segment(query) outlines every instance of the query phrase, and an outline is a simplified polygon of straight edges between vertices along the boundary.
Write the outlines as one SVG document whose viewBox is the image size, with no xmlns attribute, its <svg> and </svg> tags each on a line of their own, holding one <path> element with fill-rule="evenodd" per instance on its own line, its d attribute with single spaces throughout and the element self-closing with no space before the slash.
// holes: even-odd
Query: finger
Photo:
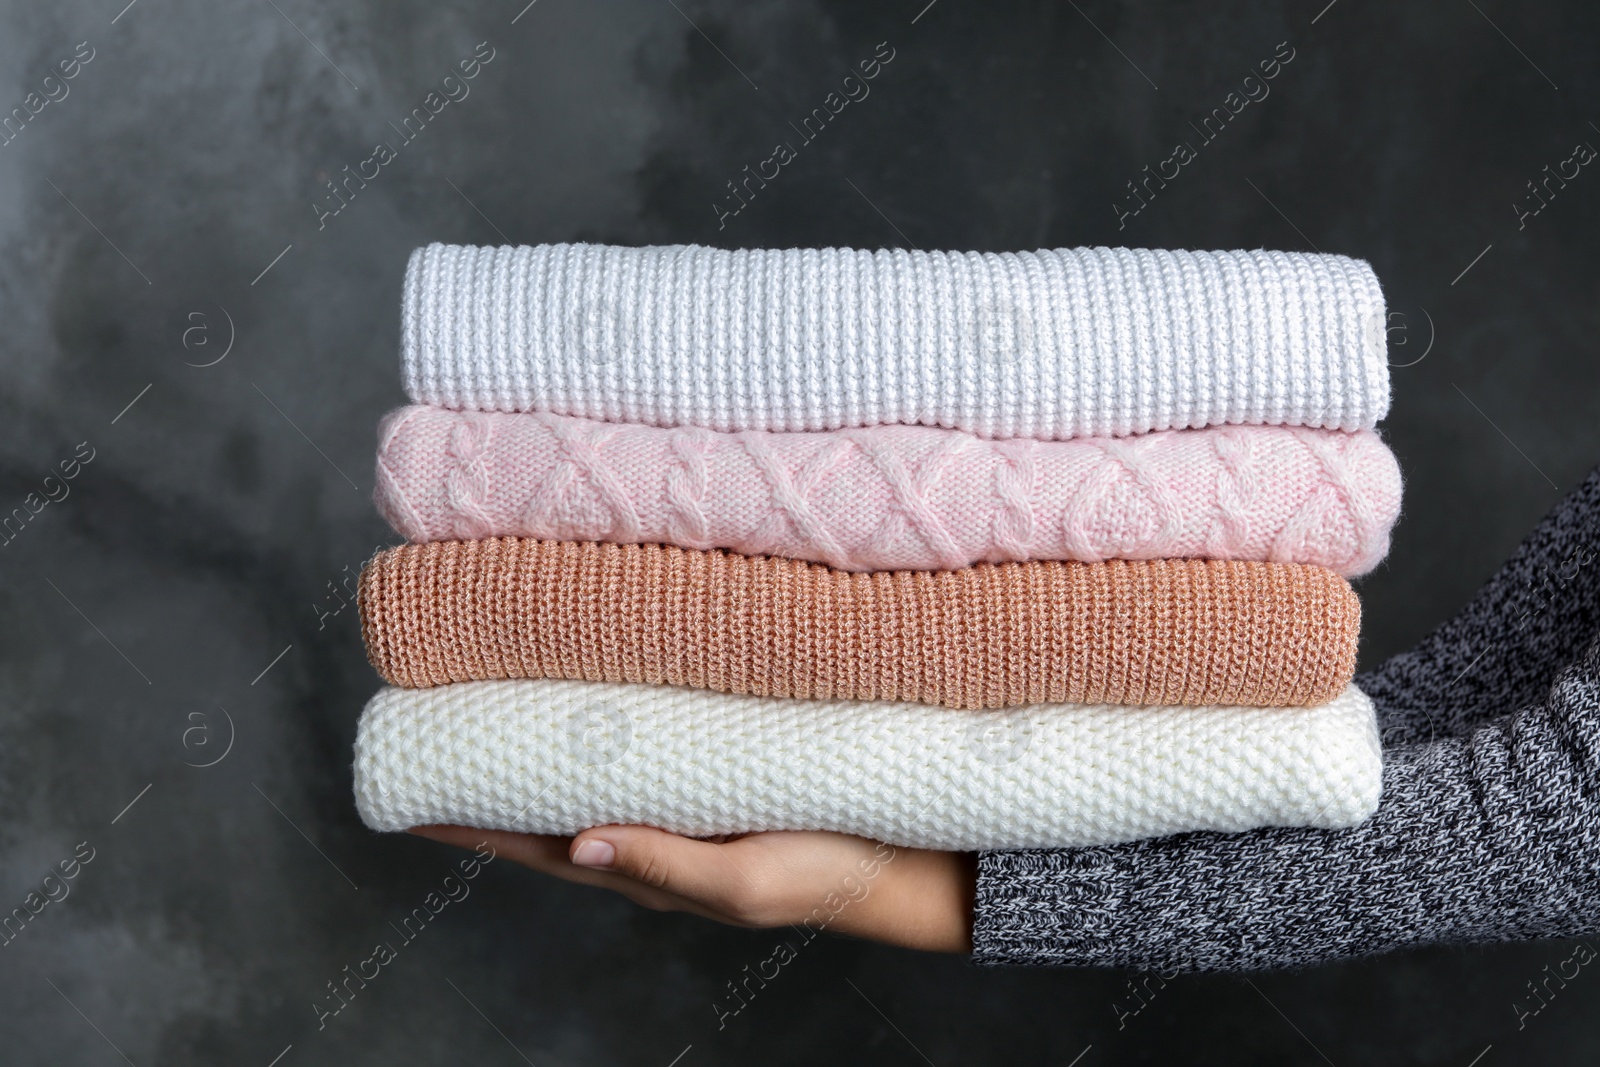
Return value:
<svg viewBox="0 0 1600 1067">
<path fill-rule="evenodd" d="M 761 925 L 767 894 L 763 893 L 761 870 L 745 870 L 717 843 L 690 839 L 645 826 L 607 826 L 584 831 L 573 839 L 569 855 L 574 865 L 624 876 L 641 885 L 675 895 L 709 910 L 724 921 L 745 925 Z"/>
<path fill-rule="evenodd" d="M 549 835 L 539 835 L 447 825 L 430 825 L 411 828 L 408 832 L 420 837 L 464 848 L 477 849 L 485 845 L 493 849 L 495 854 L 540 871 L 552 873 L 557 865 L 566 867 L 569 838 Z"/>
<path fill-rule="evenodd" d="M 667 891 L 646 885 L 622 873 L 573 864 L 568 857 L 571 838 L 443 825 L 412 827 L 408 832 L 423 838 L 470 849 L 478 849 L 486 845 L 494 850 L 495 855 L 570 882 L 602 888 L 620 893 L 635 903 L 659 911 L 686 911 L 711 919 L 720 919 L 711 910 Z"/>
<path fill-rule="evenodd" d="M 568 857 L 572 838 L 550 835 L 538 835 L 507 831 L 482 830 L 466 827 L 440 825 L 413 828 L 409 832 L 425 838 L 463 847 L 477 848 L 486 845 L 494 850 L 496 855 L 528 867 L 536 871 L 574 882 L 614 889 L 639 890 L 638 883 L 619 874 L 573 864 Z"/>
</svg>

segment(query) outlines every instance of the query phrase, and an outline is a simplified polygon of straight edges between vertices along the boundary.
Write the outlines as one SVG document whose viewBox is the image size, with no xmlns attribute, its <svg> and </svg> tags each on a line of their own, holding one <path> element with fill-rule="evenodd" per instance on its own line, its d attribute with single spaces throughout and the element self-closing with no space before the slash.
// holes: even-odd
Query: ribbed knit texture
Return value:
<svg viewBox="0 0 1600 1067">
<path fill-rule="evenodd" d="M 1196 252 L 1095 248 L 1009 253 L 812 249 L 730 251 L 694 246 L 630 248 L 596 245 L 485 248 L 435 245 L 416 250 L 407 269 L 401 327 L 403 384 L 412 401 L 457 409 L 542 411 L 622 422 L 735 430 L 809 431 L 881 424 L 930 424 L 1001 438 L 1063 439 L 1226 424 L 1300 425 L 1345 430 L 1370 429 L 1389 406 L 1384 299 L 1369 264 L 1341 256 L 1261 251 Z"/>
<path fill-rule="evenodd" d="M 1103 849 L 984 853 L 980 858 L 974 937 L 976 958 L 989 963 L 1042 963 L 1195 970 L 1238 970 L 1303 966 L 1424 944 L 1577 937 L 1600 933 L 1600 641 L 1600 474 L 1598 468 L 1545 520 L 1463 611 L 1418 644 L 1357 680 L 1375 701 L 1386 743 L 1383 799 L 1371 821 L 1340 832 L 1280 829 L 1232 835 L 1191 834 Z"/>
<path fill-rule="evenodd" d="M 670 684 L 765 696 L 917 701 L 968 709 L 1067 701 L 1132 705 L 1309 705 L 1331 700 L 1352 677 L 1361 609 L 1347 581 L 1326 569 L 1304 565 L 1210 561 L 982 564 L 956 571 L 849 573 L 793 560 L 658 546 L 501 539 L 402 546 L 377 554 L 361 574 L 359 601 L 369 660 L 390 684 L 414 687 L 472 680 L 543 677 Z"/>
<path fill-rule="evenodd" d="M 728 696 L 661 687 L 552 681 L 465 683 L 426 690 L 382 689 L 361 717 L 356 745 L 355 790 L 360 816 L 375 831 L 437 823 L 565 835 L 609 823 L 647 824 L 690 835 L 801 829 L 835 830 L 911 847 L 969 849 L 1115 842 L 1200 828 L 1234 830 L 1269 825 L 1347 826 L 1367 816 L 1377 803 L 1381 776 L 1379 747 L 1370 702 L 1354 686 L 1319 708 L 1130 708 L 1057 705 L 978 713 L 878 702 L 829 703 Z"/>
<path fill-rule="evenodd" d="M 680 545 L 806 559 L 849 570 L 948 569 L 982 561 L 1213 558 L 1320 564 L 1350 577 L 1369 571 L 1385 556 L 1401 501 L 1401 477 L 1394 456 L 1376 434 L 1275 427 L 1228 427 L 1154 433 L 1131 439 L 1089 438 L 1066 442 L 994 441 L 957 431 L 898 425 L 819 433 L 717 432 L 604 423 L 555 415 L 467 413 L 416 405 L 391 413 L 380 426 L 375 499 L 386 519 L 412 542 L 504 536 Z"/>
</svg>

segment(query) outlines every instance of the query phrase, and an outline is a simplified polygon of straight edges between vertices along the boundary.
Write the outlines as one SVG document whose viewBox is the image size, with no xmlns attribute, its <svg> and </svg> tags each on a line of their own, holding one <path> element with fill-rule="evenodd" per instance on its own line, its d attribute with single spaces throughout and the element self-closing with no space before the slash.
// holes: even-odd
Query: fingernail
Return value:
<svg viewBox="0 0 1600 1067">
<path fill-rule="evenodd" d="M 581 866 L 602 868 L 611 866 L 615 858 L 615 849 L 610 843 L 599 839 L 592 839 L 581 842 L 571 855 L 571 862 Z"/>
</svg>

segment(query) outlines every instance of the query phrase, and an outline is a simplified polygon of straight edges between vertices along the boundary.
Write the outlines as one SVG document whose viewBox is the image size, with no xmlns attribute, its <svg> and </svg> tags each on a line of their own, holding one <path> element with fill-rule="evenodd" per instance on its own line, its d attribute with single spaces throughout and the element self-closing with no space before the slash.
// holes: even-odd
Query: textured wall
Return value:
<svg viewBox="0 0 1600 1067">
<path fill-rule="evenodd" d="M 1407 504 L 1390 563 L 1363 583 L 1366 664 L 1403 647 L 1460 604 L 1534 521 L 1600 457 L 1595 241 L 1600 175 L 1585 167 L 1540 208 L 1525 185 L 1599 138 L 1593 5 L 1286 3 L 932 3 L 508 0 L 474 3 L 154 0 L 36 3 L 0 2 L 0 109 L 21 108 L 0 149 L 0 316 L 4 319 L 0 511 L 55 496 L 0 548 L 0 910 L 18 906 L 82 841 L 93 860 L 0 953 L 0 1045 L 19 1063 L 282 1063 L 669 1064 L 764 1063 L 1470 1063 L 1572 1062 L 1596 1058 L 1600 977 L 1582 973 L 1519 1030 L 1512 1003 L 1569 945 L 1439 949 L 1297 974 L 1175 980 L 1118 1030 L 1128 975 L 990 970 L 846 941 L 820 941 L 719 1033 L 710 1004 L 743 966 L 767 957 L 774 937 L 656 913 L 496 862 L 322 1032 L 310 1005 L 442 879 L 455 854 L 423 841 L 367 833 L 350 802 L 350 750 L 358 709 L 377 684 L 336 588 L 388 534 L 369 501 L 375 420 L 397 402 L 397 301 L 406 252 L 420 242 L 577 241 L 1005 249 L 1078 244 L 1323 249 L 1371 259 L 1395 312 L 1395 405 L 1386 429 L 1407 474 Z M 883 41 L 894 55 L 869 88 L 806 144 L 794 130 Z M 394 127 L 483 42 L 489 63 L 407 143 Z M 1293 56 L 1209 143 L 1195 129 L 1261 61 Z M 725 184 L 785 140 L 797 147 L 781 174 L 735 215 Z M 1146 206 L 1125 188 L 1183 140 L 1195 154 Z M 323 182 L 371 158 L 379 140 L 396 150 L 345 204 Z"/>
</svg>

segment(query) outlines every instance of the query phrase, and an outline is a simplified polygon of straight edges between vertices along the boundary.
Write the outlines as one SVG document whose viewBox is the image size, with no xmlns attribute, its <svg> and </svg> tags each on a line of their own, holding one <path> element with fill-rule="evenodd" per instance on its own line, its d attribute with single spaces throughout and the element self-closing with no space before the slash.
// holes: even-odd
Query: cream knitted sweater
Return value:
<svg viewBox="0 0 1600 1067">
<path fill-rule="evenodd" d="M 357 806 L 367 826 L 384 832 L 438 822 L 563 836 L 609 823 L 649 824 L 693 836 L 766 830 L 819 829 L 851 833 L 903 846 L 958 850 L 1104 845 L 1197 830 L 1237 831 L 1266 826 L 1348 827 L 1367 817 L 1378 804 L 1382 766 L 1372 703 L 1353 685 L 1329 704 L 1308 708 L 1134 708 L 1061 704 L 978 712 L 879 702 L 829 702 L 734 696 L 647 685 L 529 680 L 461 683 L 424 690 L 383 689 L 368 703 L 359 725 L 354 776 Z"/>
<path fill-rule="evenodd" d="M 597 245 L 479 248 L 434 244 L 413 253 L 405 280 L 401 336 L 404 387 L 415 402 L 459 409 L 550 412 L 620 422 L 736 430 L 806 431 L 900 423 L 963 429 L 988 437 L 1060 439 L 1228 424 L 1297 425 L 1345 430 L 1370 429 L 1386 412 L 1389 400 L 1383 296 L 1369 264 L 1341 256 L 1261 251 L 1204 252 L 1087 248 L 1014 253 L 866 251 L 844 249 L 724 250 L 695 246 L 629 248 Z"/>
</svg>

